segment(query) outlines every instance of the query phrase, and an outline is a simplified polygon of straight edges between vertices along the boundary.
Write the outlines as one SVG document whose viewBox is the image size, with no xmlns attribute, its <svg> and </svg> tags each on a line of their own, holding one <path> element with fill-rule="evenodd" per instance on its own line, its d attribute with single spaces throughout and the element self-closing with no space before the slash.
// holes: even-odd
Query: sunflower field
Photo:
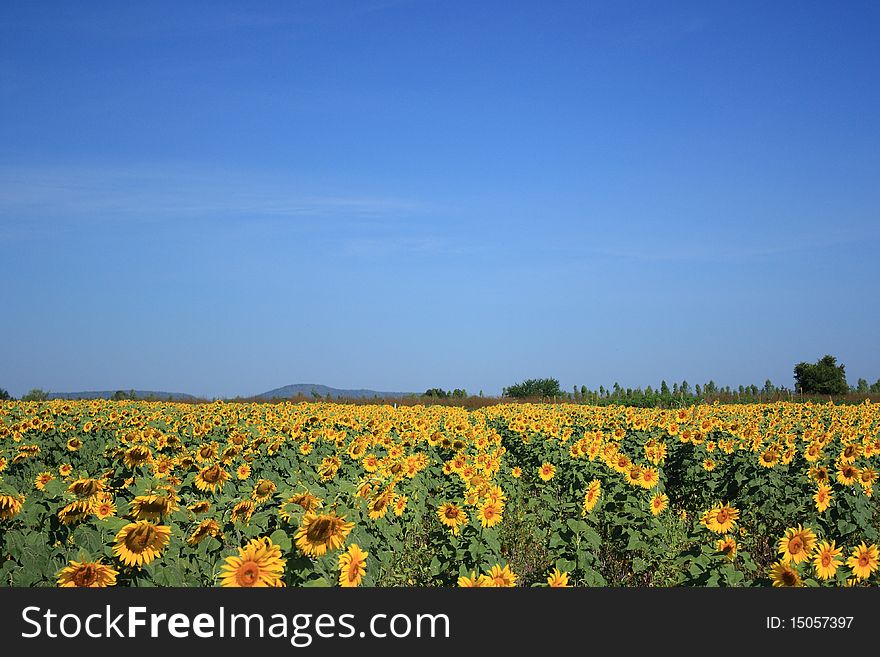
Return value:
<svg viewBox="0 0 880 657">
<path fill-rule="evenodd" d="M 216 403 L 197 405 L 152 402 L 55 400 L 47 402 L 3 402 L 0 406 L 0 582 L 4 586 L 862 586 L 879 584 L 880 505 L 874 496 L 880 450 L 880 412 L 875 405 L 792 404 L 702 405 L 673 410 L 612 406 L 509 404 L 472 411 L 448 406 L 368 406 L 325 403 L 277 404 Z"/>
</svg>

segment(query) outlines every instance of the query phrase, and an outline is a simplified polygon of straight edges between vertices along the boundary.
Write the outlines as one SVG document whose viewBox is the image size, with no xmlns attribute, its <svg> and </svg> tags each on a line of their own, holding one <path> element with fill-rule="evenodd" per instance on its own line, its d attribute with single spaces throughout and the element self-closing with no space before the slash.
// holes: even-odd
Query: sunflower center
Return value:
<svg viewBox="0 0 880 657">
<path fill-rule="evenodd" d="M 789 542 L 788 546 L 789 552 L 793 555 L 800 554 L 803 550 L 803 543 L 799 537 L 793 537 Z"/>
<path fill-rule="evenodd" d="M 131 552 L 138 553 L 143 552 L 153 539 L 154 533 L 152 526 L 148 525 L 141 525 L 129 532 L 125 539 L 126 546 Z"/>
<path fill-rule="evenodd" d="M 77 571 L 73 578 L 73 579 L 77 587 L 90 587 L 97 579 L 97 571 L 94 565 L 90 564 L 86 564 Z"/>
<path fill-rule="evenodd" d="M 859 566 L 863 568 L 868 566 L 869 562 L 869 557 L 867 554 L 863 554 L 859 556 L 858 562 Z"/>
<path fill-rule="evenodd" d="M 726 509 L 722 509 L 717 512 L 716 519 L 717 524 L 723 524 L 728 521 L 729 517 L 729 513 Z"/>
<path fill-rule="evenodd" d="M 827 567 L 830 566 L 832 559 L 830 554 L 826 553 L 822 555 L 821 559 L 821 563 L 823 567 Z"/>
<path fill-rule="evenodd" d="M 455 520 L 458 516 L 458 508 L 451 507 L 446 509 L 445 514 L 446 519 Z"/>
<path fill-rule="evenodd" d="M 259 484 L 257 488 L 257 494 L 261 496 L 267 495 L 272 492 L 273 488 L 273 484 L 270 482 L 264 482 Z"/>
<path fill-rule="evenodd" d="M 215 483 L 219 480 L 220 476 L 220 469 L 218 465 L 215 465 L 203 472 L 202 476 L 203 480 L 209 483 Z"/>
<path fill-rule="evenodd" d="M 321 543 L 325 542 L 333 535 L 334 529 L 334 522 L 329 518 L 322 517 L 311 523 L 306 534 L 308 540 L 313 543 Z"/>
<path fill-rule="evenodd" d="M 797 577 L 795 572 L 790 570 L 785 570 L 782 575 L 782 579 L 785 584 L 789 586 L 793 586 L 797 581 Z"/>
<path fill-rule="evenodd" d="M 250 561 L 243 564 L 236 573 L 236 579 L 238 584 L 243 587 L 253 587 L 260 578 L 260 568 L 258 564 L 252 561 Z"/>
</svg>

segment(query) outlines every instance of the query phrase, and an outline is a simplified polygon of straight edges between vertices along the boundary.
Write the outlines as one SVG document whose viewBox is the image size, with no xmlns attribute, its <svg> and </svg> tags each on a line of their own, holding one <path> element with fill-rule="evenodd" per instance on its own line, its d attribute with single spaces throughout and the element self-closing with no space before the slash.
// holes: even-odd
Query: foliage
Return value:
<svg viewBox="0 0 880 657">
<path fill-rule="evenodd" d="M 541 379 L 529 379 L 503 389 L 502 397 L 523 398 L 529 398 L 538 397 L 551 398 L 560 396 L 563 394 L 558 380 L 554 378 L 545 378 Z"/>
<path fill-rule="evenodd" d="M 794 375 L 796 383 L 796 390 L 806 394 L 826 394 L 831 395 L 844 394 L 849 391 L 845 376 L 845 368 L 844 364 L 838 365 L 835 356 L 826 355 L 814 364 L 802 362 L 796 365 L 794 369 Z"/>
</svg>

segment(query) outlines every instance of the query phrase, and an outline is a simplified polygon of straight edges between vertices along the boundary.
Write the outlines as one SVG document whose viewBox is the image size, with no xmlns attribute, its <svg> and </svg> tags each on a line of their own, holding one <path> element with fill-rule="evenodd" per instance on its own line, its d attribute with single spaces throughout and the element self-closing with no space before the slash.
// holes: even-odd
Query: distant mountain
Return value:
<svg viewBox="0 0 880 657">
<path fill-rule="evenodd" d="M 71 400 L 84 399 L 110 399 L 117 391 L 114 390 L 110 391 L 63 392 L 53 392 L 48 394 L 48 399 L 67 399 Z M 153 398 L 161 400 L 168 400 L 170 397 L 172 401 L 192 400 L 197 399 L 195 396 L 184 393 L 156 391 L 134 390 L 134 396 L 139 399 Z M 132 392 L 132 390 L 123 390 L 122 392 L 129 396 Z"/>
<path fill-rule="evenodd" d="M 293 384 L 271 390 L 254 396 L 253 399 L 277 399 L 292 398 L 301 395 L 307 397 L 319 396 L 325 399 L 328 395 L 332 398 L 402 398 L 418 393 L 406 392 L 385 392 L 366 389 L 338 389 L 318 384 Z"/>
</svg>

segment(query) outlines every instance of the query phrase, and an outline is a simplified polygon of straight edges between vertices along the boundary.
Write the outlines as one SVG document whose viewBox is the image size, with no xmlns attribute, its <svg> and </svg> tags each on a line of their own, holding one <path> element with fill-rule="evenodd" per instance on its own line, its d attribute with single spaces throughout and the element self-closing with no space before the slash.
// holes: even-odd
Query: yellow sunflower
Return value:
<svg viewBox="0 0 880 657">
<path fill-rule="evenodd" d="M 238 556 L 230 556 L 226 558 L 220 574 L 222 587 L 279 587 L 284 586 L 283 577 L 286 561 L 281 555 L 280 547 L 276 545 L 267 537 L 251 539 L 244 548 L 238 548 Z"/>
<path fill-rule="evenodd" d="M 817 510 L 821 513 L 825 511 L 829 507 L 833 497 L 831 489 L 827 484 L 819 484 L 817 491 L 812 498 L 815 502 Z"/>
<path fill-rule="evenodd" d="M 556 467 L 552 464 L 548 462 L 544 462 L 538 469 L 538 475 L 542 481 L 547 482 L 552 479 L 555 475 L 556 471 Z"/>
<path fill-rule="evenodd" d="M 724 538 L 717 541 L 716 546 L 717 551 L 724 554 L 732 561 L 735 559 L 738 547 L 736 540 L 730 536 L 725 536 Z"/>
<path fill-rule="evenodd" d="M 582 508 L 582 515 L 585 516 L 591 512 L 598 502 L 601 492 L 601 483 L 599 479 L 594 479 L 589 483 L 583 499 Z"/>
<path fill-rule="evenodd" d="M 148 564 L 161 555 L 162 550 L 167 546 L 170 540 L 170 526 L 155 525 L 146 521 L 138 521 L 126 525 L 116 534 L 113 552 L 126 566 L 139 566 Z"/>
<path fill-rule="evenodd" d="M 251 470 L 250 465 L 246 463 L 239 466 L 236 470 L 236 475 L 239 480 L 245 480 L 250 477 L 252 471 Z"/>
<path fill-rule="evenodd" d="M 68 525 L 83 521 L 92 513 L 93 505 L 93 500 L 89 499 L 84 499 L 71 502 L 62 508 L 57 515 L 62 524 Z"/>
<path fill-rule="evenodd" d="M 41 472 L 36 476 L 34 484 L 38 490 L 43 490 L 48 483 L 55 479 L 54 475 L 50 472 L 46 471 L 45 472 Z"/>
<path fill-rule="evenodd" d="M 817 541 L 816 536 L 810 528 L 804 528 L 800 525 L 796 528 L 791 528 L 787 529 L 784 536 L 779 542 L 778 552 L 782 555 L 781 560 L 786 563 L 792 561 L 797 564 L 809 559 Z"/>
<path fill-rule="evenodd" d="M 255 503 L 247 498 L 234 505 L 231 511 L 230 520 L 235 524 L 241 522 L 247 524 L 255 510 Z"/>
<path fill-rule="evenodd" d="M 209 491 L 212 492 L 222 490 L 223 486 L 230 476 L 218 463 L 214 465 L 204 468 L 196 475 L 194 483 L 199 490 L 205 492 Z"/>
<path fill-rule="evenodd" d="M 706 512 L 702 519 L 703 524 L 709 529 L 714 532 L 724 534 L 729 532 L 736 523 L 739 517 L 739 512 L 735 507 L 725 504 L 721 504 Z"/>
<path fill-rule="evenodd" d="M 355 587 L 359 586 L 366 571 L 366 560 L 369 553 L 362 550 L 356 543 L 349 546 L 348 550 L 339 556 L 339 582 L 342 587 Z"/>
<path fill-rule="evenodd" d="M 847 560 L 847 564 L 852 570 L 854 576 L 860 580 L 869 578 L 874 571 L 878 569 L 878 546 L 873 544 L 869 546 L 862 542 L 858 547 L 854 548 L 851 555 Z"/>
<path fill-rule="evenodd" d="M 439 506 L 437 513 L 441 523 L 450 528 L 453 534 L 459 534 L 459 526 L 469 521 L 466 512 L 453 503 L 449 502 Z"/>
<path fill-rule="evenodd" d="M 547 577 L 547 583 L 549 587 L 569 587 L 569 574 L 566 572 L 561 572 L 558 568 L 554 568 L 553 572 Z"/>
<path fill-rule="evenodd" d="M 160 520 L 165 516 L 179 509 L 175 499 L 172 495 L 164 496 L 166 495 L 146 494 L 148 495 L 138 495 L 129 502 L 129 515 L 136 520 Z"/>
<path fill-rule="evenodd" d="M 478 575 L 473 571 L 471 571 L 470 576 L 460 576 L 458 579 L 458 587 L 467 588 L 492 587 L 494 586 L 494 582 L 487 575 L 483 574 Z"/>
<path fill-rule="evenodd" d="M 510 570 L 509 565 L 505 565 L 503 568 L 499 565 L 494 565 L 488 574 L 488 576 L 492 581 L 494 587 L 511 587 L 515 586 L 517 579 L 517 575 Z"/>
<path fill-rule="evenodd" d="M 835 546 L 835 541 L 828 542 L 824 540 L 817 548 L 813 563 L 817 575 L 820 579 L 827 580 L 834 577 L 838 568 L 843 562 L 837 558 L 842 554 L 842 548 Z"/>
<path fill-rule="evenodd" d="M 99 560 L 95 562 L 84 562 L 70 561 L 69 565 L 56 574 L 59 587 L 88 587 L 93 588 L 115 586 L 118 573 L 112 566 L 102 564 Z"/>
<path fill-rule="evenodd" d="M 502 521 L 504 505 L 501 501 L 489 501 L 479 508 L 477 516 L 480 521 L 482 526 L 486 528 L 494 526 Z"/>
<path fill-rule="evenodd" d="M 777 561 L 772 567 L 770 573 L 773 587 L 799 587 L 803 585 L 799 574 L 797 570 L 787 562 Z"/>
<path fill-rule="evenodd" d="M 260 479 L 255 486 L 252 493 L 252 497 L 255 502 L 260 503 L 264 502 L 270 499 L 277 489 L 276 483 L 266 479 Z"/>
<path fill-rule="evenodd" d="M 664 493 L 658 493 L 650 500 L 650 509 L 652 514 L 656 516 L 661 514 L 668 507 L 669 497 Z"/>
<path fill-rule="evenodd" d="M 25 499 L 24 495 L 16 495 L 5 493 L 7 494 L 0 494 L 0 519 L 5 520 L 11 519 L 20 512 Z"/>
<path fill-rule="evenodd" d="M 330 550 L 335 550 L 342 547 L 346 537 L 354 527 L 354 523 L 345 521 L 343 517 L 339 517 L 331 510 L 330 512 L 318 514 L 313 512 L 307 512 L 295 534 L 295 539 L 297 547 L 308 556 L 320 557 Z"/>
<path fill-rule="evenodd" d="M 200 523 L 187 539 L 187 543 L 192 546 L 196 545 L 209 537 L 216 537 L 221 533 L 219 523 L 213 519 L 204 519 Z"/>
<path fill-rule="evenodd" d="M 109 494 L 100 494 L 94 499 L 92 505 L 92 511 L 98 519 L 103 520 L 115 516 L 117 508 L 111 495 Z"/>
</svg>

